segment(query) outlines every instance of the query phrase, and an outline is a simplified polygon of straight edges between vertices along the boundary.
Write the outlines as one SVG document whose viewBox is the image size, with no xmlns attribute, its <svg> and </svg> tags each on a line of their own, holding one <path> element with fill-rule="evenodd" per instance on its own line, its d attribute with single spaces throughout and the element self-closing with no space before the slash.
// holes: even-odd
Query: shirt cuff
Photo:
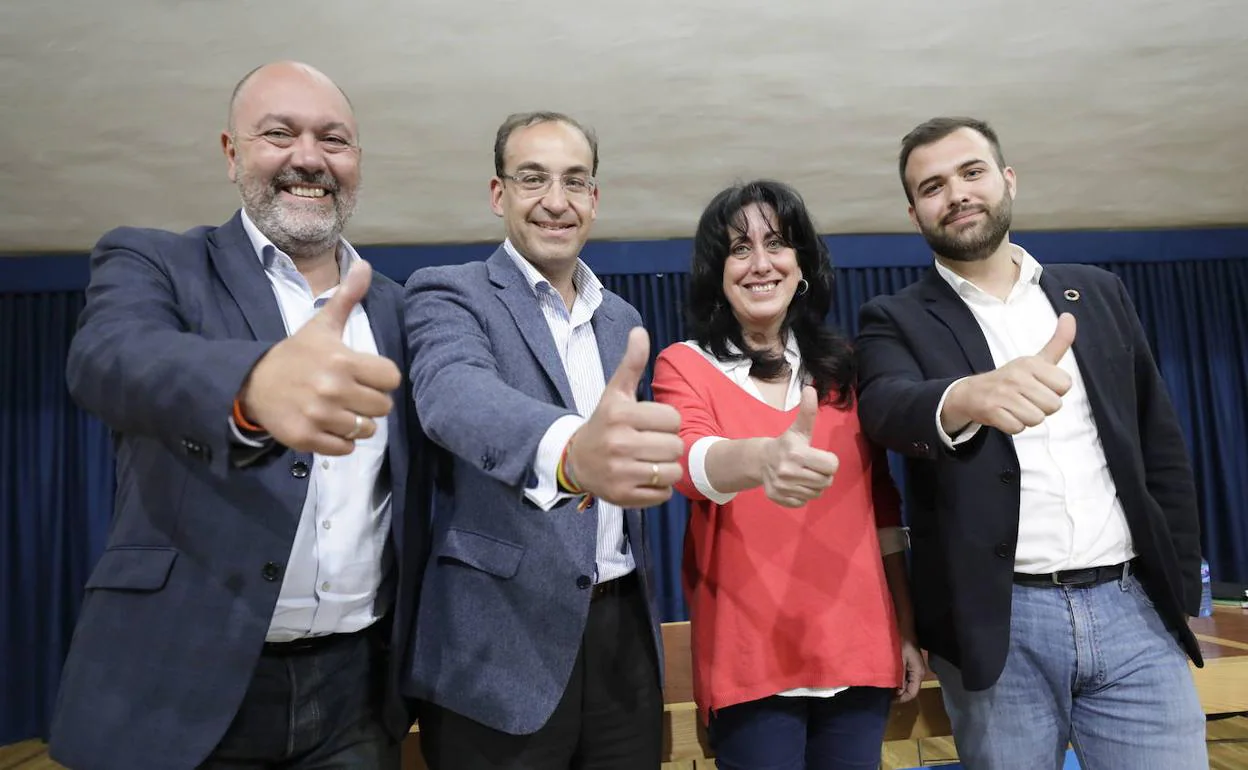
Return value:
<svg viewBox="0 0 1248 770">
<path fill-rule="evenodd" d="M 902 552 L 908 549 L 908 528 L 893 526 L 879 528 L 877 534 L 882 557 L 895 553 Z"/>
<path fill-rule="evenodd" d="M 234 441 L 245 446 L 256 448 L 262 448 L 266 447 L 272 438 L 270 434 L 262 433 L 245 432 L 239 428 L 231 414 L 227 419 Z"/>
<path fill-rule="evenodd" d="M 706 470 L 706 456 L 711 446 L 718 442 L 727 439 L 717 436 L 707 436 L 696 441 L 690 448 L 688 462 L 688 467 L 690 478 L 696 489 L 709 500 L 719 505 L 726 504 L 735 498 L 736 493 L 723 493 L 715 489 L 710 482 Z"/>
<path fill-rule="evenodd" d="M 556 474 L 556 470 L 564 448 L 572 436 L 586 421 L 583 417 L 576 415 L 566 415 L 554 421 L 547 430 L 539 443 L 531 475 L 532 484 L 524 490 L 524 497 L 543 510 L 549 511 L 556 503 L 573 496 L 559 489 Z"/>
<path fill-rule="evenodd" d="M 937 433 L 942 442 L 947 448 L 952 449 L 974 437 L 980 428 L 982 424 L 972 422 L 966 426 L 954 437 L 950 437 L 943 428 L 940 417 L 946 399 L 951 389 L 967 377 L 956 380 L 948 386 L 942 395 L 937 407 L 935 421 Z"/>
</svg>

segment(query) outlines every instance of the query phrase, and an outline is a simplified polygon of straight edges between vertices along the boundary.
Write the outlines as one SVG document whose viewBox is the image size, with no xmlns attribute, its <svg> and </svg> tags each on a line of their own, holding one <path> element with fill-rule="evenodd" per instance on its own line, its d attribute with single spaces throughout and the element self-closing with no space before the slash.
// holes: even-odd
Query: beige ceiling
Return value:
<svg viewBox="0 0 1248 770">
<path fill-rule="evenodd" d="M 595 236 L 609 238 L 688 236 L 705 201 L 734 177 L 775 176 L 798 186 L 828 233 L 905 231 L 909 227 L 895 173 L 896 144 L 908 128 L 933 114 L 970 113 L 993 121 L 1020 179 L 1015 225 L 1022 230 L 1248 224 L 1248 0 L 1052 0 L 1030 3 L 995 0 L 771 0 L 641 0 L 400 2 L 143 0 L 42 2 L 5 0 L 0 10 L 0 252 L 84 251 L 109 227 L 125 224 L 181 229 L 225 220 L 237 204 L 217 143 L 232 83 L 252 66 L 281 57 L 306 60 L 333 76 L 355 101 L 363 132 L 365 186 L 348 236 L 360 244 L 489 241 L 502 231 L 486 204 L 493 131 L 508 111 L 544 108 L 568 111 L 595 126 L 601 136 L 603 198 Z"/>
</svg>

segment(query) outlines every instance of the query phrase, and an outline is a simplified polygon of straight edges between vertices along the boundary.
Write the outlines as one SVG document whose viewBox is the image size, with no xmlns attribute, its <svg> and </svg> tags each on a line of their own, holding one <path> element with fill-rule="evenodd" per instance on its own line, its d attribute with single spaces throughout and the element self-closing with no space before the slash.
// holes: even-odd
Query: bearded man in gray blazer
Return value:
<svg viewBox="0 0 1248 770">
<path fill-rule="evenodd" d="M 641 509 L 667 500 L 680 471 L 679 417 L 672 408 L 635 399 L 650 347 L 636 310 L 605 288 L 579 256 L 597 212 L 597 140 L 593 133 L 566 115 L 542 112 L 511 115 L 496 132 L 492 210 L 505 221 L 507 240 L 486 261 L 417 271 L 407 282 L 405 312 L 414 400 L 429 438 L 445 450 L 435 509 L 431 548 L 404 691 L 424 701 L 419 718 L 423 753 L 431 769 L 658 768 L 661 739 L 661 643 Z"/>
</svg>

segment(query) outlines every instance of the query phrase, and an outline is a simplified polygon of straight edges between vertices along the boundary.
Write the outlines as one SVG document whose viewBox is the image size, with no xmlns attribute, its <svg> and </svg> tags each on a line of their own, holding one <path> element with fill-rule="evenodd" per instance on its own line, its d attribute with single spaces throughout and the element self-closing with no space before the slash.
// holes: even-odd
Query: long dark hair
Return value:
<svg viewBox="0 0 1248 770">
<path fill-rule="evenodd" d="M 754 350 L 745 343 L 741 327 L 723 293 L 723 270 L 735 234 L 745 233 L 744 209 L 752 204 L 768 207 L 775 211 L 774 234 L 795 250 L 802 275 L 809 285 L 806 291 L 793 297 L 781 326 L 781 337 L 793 333 L 805 368 L 822 402 L 828 399 L 835 405 L 845 409 L 853 404 L 856 372 L 852 347 L 847 338 L 826 322 L 832 299 L 833 273 L 826 245 L 819 236 L 800 195 L 788 185 L 770 180 L 757 180 L 728 187 L 713 198 L 701 216 L 696 230 L 686 322 L 694 340 L 721 361 L 739 360 L 742 356 L 730 352 L 729 342 L 751 360 L 751 374 L 763 380 L 774 380 L 786 371 L 782 353 Z"/>
</svg>

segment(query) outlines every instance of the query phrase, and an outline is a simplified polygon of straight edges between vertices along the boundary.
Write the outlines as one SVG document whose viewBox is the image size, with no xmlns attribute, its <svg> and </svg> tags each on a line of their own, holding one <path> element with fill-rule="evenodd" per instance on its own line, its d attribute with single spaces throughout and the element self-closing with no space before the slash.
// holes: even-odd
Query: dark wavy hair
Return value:
<svg viewBox="0 0 1248 770">
<path fill-rule="evenodd" d="M 810 284 L 807 291 L 792 298 L 781 327 L 782 338 L 793 333 L 805 368 L 822 402 L 830 399 L 834 405 L 845 409 L 853 404 L 856 373 L 852 346 L 846 337 L 826 322 L 832 300 L 833 274 L 827 246 L 818 234 L 801 196 L 790 186 L 770 179 L 735 184 L 715 195 L 701 215 L 694 238 L 694 248 L 686 322 L 694 340 L 722 362 L 741 359 L 729 351 L 729 342 L 751 359 L 751 374 L 763 380 L 774 380 L 786 372 L 782 353 L 755 350 L 746 345 L 741 328 L 723 292 L 723 273 L 732 240 L 747 231 L 743 210 L 753 203 L 774 210 L 773 233 L 794 250 L 804 279 Z"/>
</svg>

